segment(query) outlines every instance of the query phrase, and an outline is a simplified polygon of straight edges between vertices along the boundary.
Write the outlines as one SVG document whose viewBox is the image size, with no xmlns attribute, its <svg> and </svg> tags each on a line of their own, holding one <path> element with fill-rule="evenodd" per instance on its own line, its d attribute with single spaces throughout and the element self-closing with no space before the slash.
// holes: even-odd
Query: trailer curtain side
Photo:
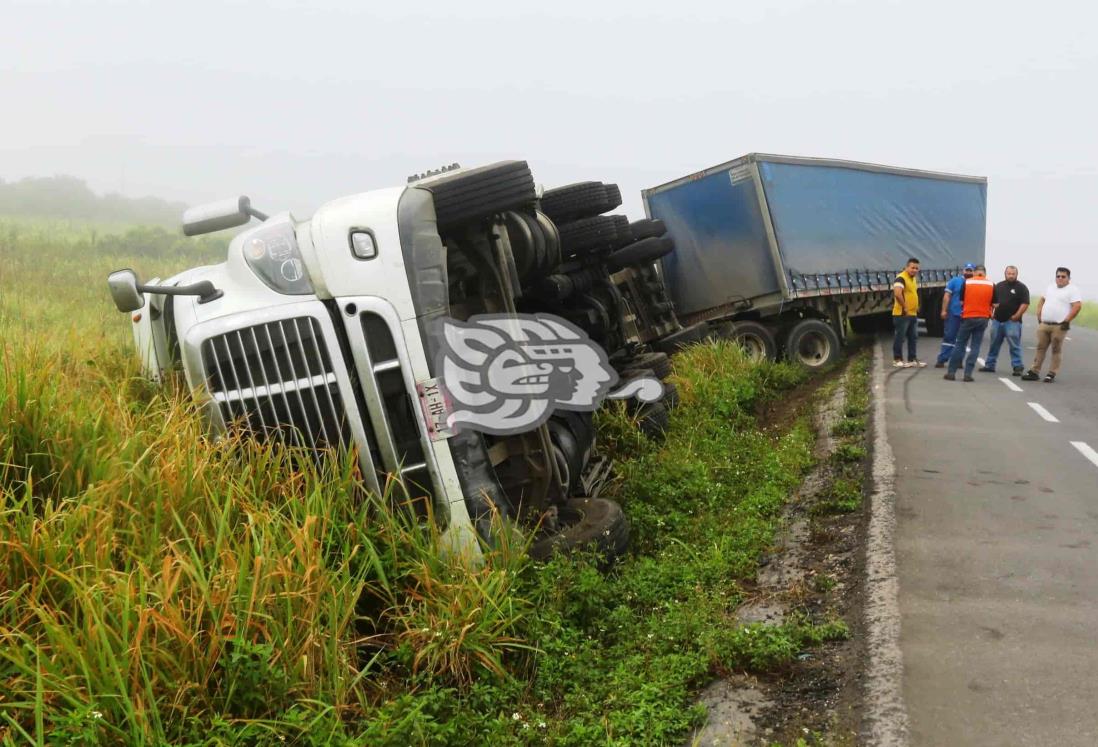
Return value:
<svg viewBox="0 0 1098 747">
<path fill-rule="evenodd" d="M 664 220 L 677 249 L 663 260 L 663 271 L 677 308 L 684 316 L 746 300 L 758 306 L 802 297 L 887 289 L 910 255 L 921 259 L 925 286 L 942 284 L 966 262 L 982 262 L 985 254 L 986 182 L 983 178 L 956 176 L 837 161 L 751 155 L 644 192 L 648 215 Z"/>
</svg>

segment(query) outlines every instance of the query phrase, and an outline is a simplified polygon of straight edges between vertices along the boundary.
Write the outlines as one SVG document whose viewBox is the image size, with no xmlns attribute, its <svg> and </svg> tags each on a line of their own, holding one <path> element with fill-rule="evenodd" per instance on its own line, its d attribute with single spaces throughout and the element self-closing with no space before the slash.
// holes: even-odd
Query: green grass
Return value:
<svg viewBox="0 0 1098 747">
<path fill-rule="evenodd" d="M 1073 323 L 1082 326 L 1098 329 L 1098 302 L 1085 300 L 1079 313 L 1076 317 Z"/>
<path fill-rule="evenodd" d="M 851 513 L 859 510 L 863 506 L 864 463 L 867 457 L 866 440 L 867 421 L 865 415 L 868 410 L 869 400 L 868 375 L 869 355 L 863 352 L 850 364 L 845 379 L 846 399 L 842 417 L 831 427 L 831 434 L 838 442 L 830 458 L 833 473 L 829 483 L 817 502 L 810 508 L 814 515 L 827 515 Z"/>
<path fill-rule="evenodd" d="M 805 648 L 847 635 L 842 623 L 793 615 L 783 626 L 739 625 L 734 616 L 761 554 L 772 543 L 784 502 L 812 461 L 813 432 L 803 417 L 783 434 L 762 430 L 752 413 L 804 381 L 803 372 L 785 365 L 753 365 L 728 343 L 701 345 L 676 358 L 679 399 L 666 440 L 657 444 L 642 437 L 619 404 L 598 417 L 602 449 L 618 461 L 609 495 L 621 502 L 633 527 L 632 553 L 607 574 L 595 558 L 579 556 L 532 564 L 519 547 L 503 543 L 479 566 L 439 551 L 440 538 L 409 511 L 389 510 L 391 496 L 366 496 L 352 458 L 316 467 L 276 447 L 208 438 L 183 386 L 153 387 L 138 377 L 127 320 L 110 303 L 104 276 L 116 267 L 134 266 L 145 278 L 216 260 L 224 245 L 183 240 L 156 229 L 104 235 L 78 226 L 0 222 L 0 594 L 0 742 L 15 744 L 650 744 L 679 742 L 703 716 L 692 701 L 707 680 L 726 671 L 779 669 Z"/>
</svg>

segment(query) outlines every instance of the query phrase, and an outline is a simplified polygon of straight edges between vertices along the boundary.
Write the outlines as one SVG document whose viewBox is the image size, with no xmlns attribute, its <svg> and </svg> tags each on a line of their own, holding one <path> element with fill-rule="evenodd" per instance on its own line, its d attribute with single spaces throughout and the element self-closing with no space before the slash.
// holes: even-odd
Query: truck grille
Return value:
<svg viewBox="0 0 1098 747">
<path fill-rule="evenodd" d="M 259 324 L 211 337 L 201 345 L 202 357 L 209 390 L 226 424 L 244 429 L 260 439 L 277 438 L 288 444 L 318 450 L 350 447 L 351 435 L 335 372 L 318 321 L 309 315 Z"/>
<path fill-rule="evenodd" d="M 381 458 L 388 472 L 399 477 L 411 498 L 424 497 L 432 501 L 433 493 L 430 471 L 425 452 L 423 435 L 416 418 L 417 401 L 414 394 L 408 390 L 393 335 L 387 323 L 380 315 L 370 312 L 363 312 L 360 317 L 368 355 L 365 387 L 367 402 L 377 405 L 369 408 L 373 416 L 374 430 L 380 443 Z"/>
</svg>

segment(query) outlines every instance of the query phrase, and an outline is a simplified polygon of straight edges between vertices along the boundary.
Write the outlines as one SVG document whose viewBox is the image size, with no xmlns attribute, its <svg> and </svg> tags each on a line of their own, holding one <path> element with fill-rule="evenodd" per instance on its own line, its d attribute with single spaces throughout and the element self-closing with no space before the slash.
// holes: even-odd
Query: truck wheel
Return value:
<svg viewBox="0 0 1098 747">
<path fill-rule="evenodd" d="M 438 227 L 443 230 L 456 227 L 476 221 L 497 213 L 533 205 L 536 200 L 535 184 L 527 161 L 503 161 L 413 186 L 432 192 Z"/>
<path fill-rule="evenodd" d="M 638 427 L 644 435 L 653 440 L 661 440 L 671 422 L 667 408 L 660 401 L 655 403 L 645 404 L 639 411 L 637 415 L 637 423 Z"/>
<path fill-rule="evenodd" d="M 623 378 L 631 371 L 641 369 L 648 369 L 652 371 L 653 375 L 662 380 L 672 373 L 672 365 L 669 356 L 664 353 L 646 353 L 635 357 L 627 362 L 627 368 L 623 373 Z"/>
<path fill-rule="evenodd" d="M 812 369 L 822 368 L 836 362 L 840 355 L 840 341 L 838 335 L 830 325 L 818 319 L 803 319 L 794 326 L 787 337 L 786 354 L 789 360 Z"/>
<path fill-rule="evenodd" d="M 578 498 L 569 500 L 557 509 L 558 519 L 563 528 L 559 531 L 531 543 L 528 553 L 535 560 L 546 560 L 556 553 L 564 553 L 587 548 L 595 549 L 607 562 L 615 560 L 623 555 L 628 545 L 629 529 L 625 516 L 619 505 L 609 500 L 594 498 Z"/>
<path fill-rule="evenodd" d="M 659 401 L 666 409 L 673 410 L 677 405 L 679 401 L 679 394 L 676 385 L 672 383 L 663 383 L 664 391 L 663 396 Z"/>
<path fill-rule="evenodd" d="M 756 361 L 775 360 L 777 356 L 777 345 L 773 333 L 763 324 L 750 321 L 735 322 L 732 338 L 742 348 L 749 359 Z"/>
<path fill-rule="evenodd" d="M 639 241 L 646 238 L 663 236 L 666 232 L 666 227 L 662 220 L 656 219 L 641 219 L 630 224 L 630 231 L 634 241 Z"/>
<path fill-rule="evenodd" d="M 621 196 L 619 188 L 614 184 L 604 184 L 600 182 L 581 182 L 549 190 L 543 193 L 540 203 L 541 210 L 555 222 L 562 223 L 576 219 L 596 216 L 610 211 L 621 205 Z"/>
<path fill-rule="evenodd" d="M 607 260 L 607 267 L 611 272 L 615 272 L 628 266 L 648 264 L 670 253 L 674 247 L 673 241 L 666 237 L 649 237 L 628 245 L 612 253 Z"/>
<path fill-rule="evenodd" d="M 627 217 L 618 215 L 600 216 L 575 221 L 558 226 L 562 245 L 566 253 L 577 255 L 594 250 L 616 248 L 629 240 Z"/>
<path fill-rule="evenodd" d="M 532 231 L 529 221 L 520 211 L 507 211 L 503 216 L 513 256 L 515 260 L 516 270 L 520 278 L 525 281 L 532 273 L 541 272 L 541 263 L 544 253 L 544 247 L 540 252 L 537 243 L 541 236 L 539 227 L 535 226 Z"/>
<path fill-rule="evenodd" d="M 559 230 L 555 224 L 545 215 L 539 211 L 535 211 L 535 218 L 538 224 L 541 228 L 546 241 L 546 272 L 550 271 L 557 267 L 562 261 L 562 251 Z"/>
<path fill-rule="evenodd" d="M 704 340 L 708 333 L 708 327 L 706 323 L 702 322 L 683 329 L 658 340 L 650 345 L 658 351 L 672 355 L 684 347 Z"/>
</svg>

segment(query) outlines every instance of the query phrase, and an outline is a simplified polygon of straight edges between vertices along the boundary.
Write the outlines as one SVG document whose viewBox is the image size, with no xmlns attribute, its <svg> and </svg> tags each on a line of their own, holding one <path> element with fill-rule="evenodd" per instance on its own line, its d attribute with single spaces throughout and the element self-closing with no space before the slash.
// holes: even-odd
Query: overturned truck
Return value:
<svg viewBox="0 0 1098 747">
<path fill-rule="evenodd" d="M 604 215 L 621 204 L 617 186 L 590 181 L 538 194 L 526 162 L 510 161 L 472 169 L 450 167 L 409 178 L 407 186 L 362 193 L 325 204 L 307 221 L 285 213 L 267 216 L 243 197 L 190 210 L 184 217 L 184 233 L 196 235 L 257 222 L 234 236 L 224 263 L 191 269 L 162 281 L 140 282 L 132 269 L 113 272 L 108 282 L 118 308 L 131 314 L 135 339 L 148 375 L 157 379 L 180 367 L 216 430 L 242 429 L 258 439 L 275 439 L 322 454 L 330 449 L 355 452 L 366 487 L 379 494 L 396 486 L 407 498 L 430 505 L 450 544 L 475 551 L 478 538 L 487 541 L 496 515 L 532 529 L 535 556 L 594 542 L 607 556 L 623 552 L 629 534 L 618 505 L 592 496 L 599 476 L 591 461 L 595 435 L 590 412 L 561 410 L 525 432 L 498 435 L 466 429 L 447 434 L 437 420 L 440 339 L 433 325 L 442 318 L 461 320 L 484 314 L 550 313 L 575 325 L 603 348 L 621 380 L 670 374 L 668 358 L 652 346 L 671 349 L 698 336 L 680 327 L 654 263 L 674 250 L 660 222 Z M 634 404 L 640 426 L 656 434 L 666 422 L 665 402 Z"/>
</svg>

